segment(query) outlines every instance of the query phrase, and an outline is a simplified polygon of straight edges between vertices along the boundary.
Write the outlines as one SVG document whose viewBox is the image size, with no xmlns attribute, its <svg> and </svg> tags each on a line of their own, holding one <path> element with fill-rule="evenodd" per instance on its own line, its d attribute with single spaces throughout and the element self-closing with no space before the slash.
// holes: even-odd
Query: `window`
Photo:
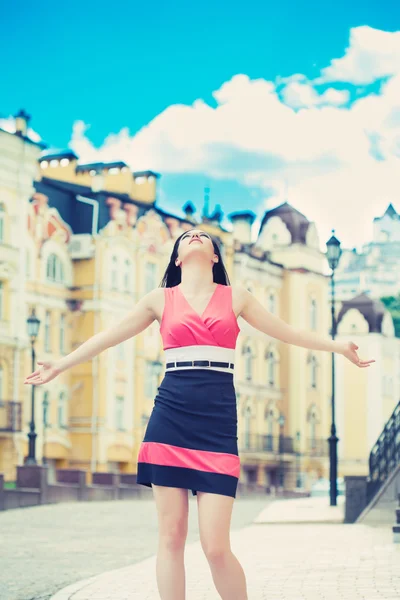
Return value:
<svg viewBox="0 0 400 600">
<path fill-rule="evenodd" d="M 244 445 L 245 449 L 250 449 L 251 443 L 251 407 L 247 406 L 245 410 L 245 420 Z"/>
<path fill-rule="evenodd" d="M 66 404 L 66 393 L 63 391 L 59 393 L 58 402 L 58 426 L 61 428 L 67 428 L 66 409 L 67 409 Z"/>
<path fill-rule="evenodd" d="M 273 314 L 277 313 L 276 312 L 276 296 L 274 292 L 270 292 L 268 296 L 268 310 Z"/>
<path fill-rule="evenodd" d="M 245 376 L 246 380 L 250 381 L 252 379 L 253 373 L 253 356 L 251 347 L 247 344 L 244 348 L 243 352 L 244 356 L 245 364 Z"/>
<path fill-rule="evenodd" d="M 146 361 L 145 382 L 145 396 L 149 398 L 154 398 L 157 392 L 158 384 L 158 374 L 156 366 L 153 361 Z"/>
<path fill-rule="evenodd" d="M 316 331 L 317 329 L 317 304 L 315 299 L 311 299 L 310 306 L 310 326 L 311 330 Z"/>
<path fill-rule="evenodd" d="M 317 369 L 318 365 L 316 357 L 312 355 L 309 360 L 310 368 L 310 375 L 311 387 L 315 389 L 316 387 L 317 389 Z"/>
<path fill-rule="evenodd" d="M 59 346 L 59 350 L 61 354 L 65 354 L 65 316 L 63 313 L 60 317 L 60 329 Z"/>
<path fill-rule="evenodd" d="M 130 275 L 131 263 L 127 258 L 125 261 L 124 284 L 124 290 L 129 292 L 131 288 L 131 277 Z"/>
<path fill-rule="evenodd" d="M 0 203 L 0 243 L 4 243 L 5 241 L 5 214 L 4 205 Z"/>
<path fill-rule="evenodd" d="M 3 319 L 4 319 L 4 306 L 5 302 L 4 291 L 4 285 L 2 281 L 0 281 L 0 320 Z"/>
<path fill-rule="evenodd" d="M 275 356 L 272 350 L 268 350 L 266 355 L 267 367 L 266 371 L 267 373 L 267 382 L 270 386 L 274 386 L 276 382 L 276 361 Z"/>
<path fill-rule="evenodd" d="M 116 290 L 118 287 L 118 260 L 116 256 L 112 257 L 111 278 L 111 285 L 112 289 Z"/>
<path fill-rule="evenodd" d="M 54 282 L 60 283 L 64 283 L 64 267 L 62 262 L 58 256 L 54 254 L 50 254 L 47 260 L 46 273 L 47 280 Z"/>
<path fill-rule="evenodd" d="M 50 403 L 49 398 L 49 393 L 48 391 L 44 391 L 43 396 L 43 400 L 42 404 L 43 410 L 43 427 L 44 429 L 50 427 L 49 412 Z"/>
<path fill-rule="evenodd" d="M 274 412 L 272 408 L 266 410 L 265 416 L 266 424 L 266 434 L 264 448 L 267 451 L 273 451 L 273 442 L 274 420 Z"/>
<path fill-rule="evenodd" d="M 310 437 L 310 449 L 316 449 L 317 444 L 316 433 L 316 429 L 318 421 L 317 415 L 315 407 L 312 407 L 309 413 L 308 421 L 309 425 Z"/>
<path fill-rule="evenodd" d="M 44 347 L 46 352 L 50 352 L 51 350 L 51 315 L 50 311 L 46 311 L 45 315 L 44 332 Z"/>
<path fill-rule="evenodd" d="M 116 398 L 115 409 L 115 426 L 118 431 L 122 431 L 125 429 L 124 424 L 125 401 L 125 398 L 122 396 L 117 396 Z"/>
<path fill-rule="evenodd" d="M 156 264 L 151 262 L 146 262 L 145 269 L 145 293 L 147 293 L 151 291 L 155 286 L 156 266 Z"/>
</svg>

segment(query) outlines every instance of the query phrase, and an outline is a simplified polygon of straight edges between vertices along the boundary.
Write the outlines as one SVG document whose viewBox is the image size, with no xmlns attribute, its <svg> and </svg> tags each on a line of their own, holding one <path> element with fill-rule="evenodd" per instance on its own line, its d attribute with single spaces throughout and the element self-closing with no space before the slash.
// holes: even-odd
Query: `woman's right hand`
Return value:
<svg viewBox="0 0 400 600">
<path fill-rule="evenodd" d="M 49 382 L 62 372 L 62 370 L 55 361 L 38 361 L 37 364 L 42 366 L 31 374 L 25 378 L 24 384 L 39 385 Z"/>
</svg>

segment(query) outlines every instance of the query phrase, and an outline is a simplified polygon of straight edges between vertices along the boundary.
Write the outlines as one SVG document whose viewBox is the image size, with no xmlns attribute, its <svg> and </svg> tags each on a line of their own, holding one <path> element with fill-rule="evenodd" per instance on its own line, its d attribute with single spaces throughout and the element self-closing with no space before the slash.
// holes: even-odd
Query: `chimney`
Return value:
<svg viewBox="0 0 400 600">
<path fill-rule="evenodd" d="M 28 125 L 31 118 L 22 108 L 14 117 L 15 118 L 16 134 L 23 136 L 27 136 Z"/>
<path fill-rule="evenodd" d="M 233 226 L 233 238 L 239 241 L 244 244 L 248 244 L 251 243 L 251 229 L 255 219 L 256 215 L 251 211 L 241 211 L 229 214 L 228 217 L 231 221 Z"/>
</svg>

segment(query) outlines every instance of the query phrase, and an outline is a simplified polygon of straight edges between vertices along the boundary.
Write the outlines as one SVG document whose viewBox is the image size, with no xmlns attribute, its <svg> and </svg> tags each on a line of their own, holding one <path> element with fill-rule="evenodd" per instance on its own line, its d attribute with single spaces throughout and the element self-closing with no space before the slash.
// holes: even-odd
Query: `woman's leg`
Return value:
<svg viewBox="0 0 400 600">
<path fill-rule="evenodd" d="M 161 600 L 185 600 L 185 585 L 184 550 L 188 527 L 188 489 L 159 486 L 153 484 L 152 486 L 157 508 L 159 528 L 159 539 L 156 566 L 157 584 Z"/>
<path fill-rule="evenodd" d="M 231 550 L 229 531 L 234 498 L 217 494 L 200 492 L 198 490 L 197 495 L 199 526 L 201 544 L 210 566 L 214 582 L 218 592 L 223 600 L 247 600 L 246 581 L 242 567 Z"/>
</svg>

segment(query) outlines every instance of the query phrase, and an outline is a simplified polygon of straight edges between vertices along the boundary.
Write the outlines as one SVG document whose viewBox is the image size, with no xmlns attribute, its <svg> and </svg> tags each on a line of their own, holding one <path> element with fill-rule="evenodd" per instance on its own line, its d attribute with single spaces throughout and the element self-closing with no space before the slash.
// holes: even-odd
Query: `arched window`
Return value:
<svg viewBox="0 0 400 600">
<path fill-rule="evenodd" d="M 312 298 L 310 302 L 310 327 L 313 331 L 317 330 L 318 325 L 317 318 L 317 304 L 315 298 Z"/>
<path fill-rule="evenodd" d="M 63 390 L 59 393 L 58 402 L 58 424 L 59 428 L 66 428 L 67 426 L 67 399 L 66 394 Z"/>
<path fill-rule="evenodd" d="M 60 316 L 60 320 L 59 341 L 59 350 L 61 354 L 65 354 L 65 341 L 66 331 L 65 333 L 66 321 L 65 314 L 61 314 Z"/>
<path fill-rule="evenodd" d="M 47 280 L 58 283 L 63 283 L 65 279 L 64 268 L 63 264 L 59 257 L 53 253 L 48 256 L 46 268 L 46 276 Z"/>
</svg>

